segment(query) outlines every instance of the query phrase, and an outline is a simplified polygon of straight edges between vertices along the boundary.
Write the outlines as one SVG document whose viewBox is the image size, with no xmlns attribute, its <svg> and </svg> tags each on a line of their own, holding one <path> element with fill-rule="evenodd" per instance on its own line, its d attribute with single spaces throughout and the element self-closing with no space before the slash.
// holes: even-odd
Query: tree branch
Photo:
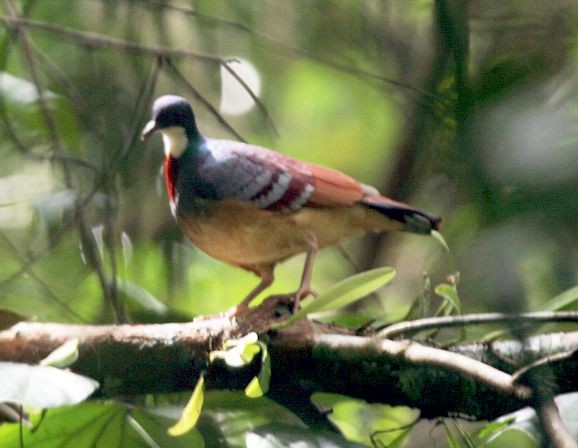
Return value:
<svg viewBox="0 0 578 448">
<path fill-rule="evenodd" d="M 199 319 L 188 323 L 148 325 L 91 326 L 58 324 L 22 323 L 0 333 L 0 360 L 35 363 L 71 337 L 80 339 L 80 357 L 73 367 L 73 371 L 96 378 L 101 384 L 100 396 L 111 396 L 179 391 L 192 388 L 201 370 L 207 370 L 206 383 L 208 388 L 243 389 L 259 369 L 258 363 L 235 370 L 219 363 L 207 364 L 210 351 L 220 348 L 222 341 L 256 331 L 269 346 L 272 362 L 271 397 L 283 404 L 289 403 L 296 396 L 308 397 L 309 393 L 321 391 L 345 394 L 372 402 L 399 404 L 421 408 L 423 418 L 459 414 L 481 419 L 491 419 L 527 404 L 530 393 L 528 386 L 515 382 L 510 374 L 531 360 L 562 352 L 570 352 L 578 347 L 578 333 L 554 334 L 533 337 L 523 346 L 517 341 L 453 345 L 446 350 L 408 340 L 391 340 L 356 336 L 341 328 L 303 320 L 282 331 L 269 331 L 271 324 L 279 320 L 274 302 L 268 301 L 233 320 L 226 316 Z M 575 351 L 572 356 L 549 364 L 560 392 L 578 389 L 578 375 L 568 375 L 578 367 L 578 356 Z M 431 392 L 444 389 L 444 394 Z"/>
<path fill-rule="evenodd" d="M 515 397 L 521 400 L 527 400 L 531 394 L 530 389 L 524 386 L 516 385 L 512 376 L 482 362 L 458 353 L 427 346 L 408 340 L 393 341 L 388 339 L 380 340 L 357 336 L 319 335 L 316 339 L 317 344 L 322 347 L 326 345 L 336 351 L 342 356 L 355 355 L 361 353 L 369 360 L 375 357 L 380 358 L 386 355 L 398 360 L 418 366 L 423 365 L 440 368 L 448 371 L 462 374 L 493 389 Z"/>
<path fill-rule="evenodd" d="M 59 26 L 46 22 L 25 19 L 18 17 L 6 17 L 0 17 L 0 22 L 9 28 L 25 28 L 41 30 L 53 34 L 59 39 L 65 39 L 79 45 L 96 48 L 111 48 L 121 50 L 130 53 L 151 55 L 162 58 L 181 57 L 190 57 L 217 64 L 223 64 L 227 62 L 219 57 L 187 50 L 143 45 L 135 42 L 130 42 L 91 32 L 80 31 L 65 27 Z"/>
<path fill-rule="evenodd" d="M 548 437 L 554 448 L 578 448 L 578 445 L 566 428 L 562 420 L 557 406 L 553 398 L 551 396 L 548 400 L 536 406 L 536 412 L 540 422 L 541 422 L 544 432 Z"/>
<path fill-rule="evenodd" d="M 512 323 L 519 324 L 534 324 L 558 322 L 573 322 L 578 323 L 578 312 L 574 311 L 561 312 L 549 311 L 540 311 L 542 312 L 518 313 L 509 314 L 501 313 L 487 313 L 452 316 L 433 317 L 397 323 L 389 326 L 379 332 L 378 336 L 384 338 L 391 338 L 403 335 L 411 334 L 426 330 L 443 328 L 462 327 L 471 325 L 490 324 L 508 324 Z"/>
<path fill-rule="evenodd" d="M 317 63 L 348 74 L 384 82 L 397 87 L 418 93 L 431 100 L 443 100 L 445 99 L 431 92 L 422 89 L 405 82 L 386 77 L 377 73 L 367 71 L 358 67 L 346 65 L 342 63 L 326 59 L 317 54 L 289 45 L 285 42 L 272 37 L 257 31 L 242 23 L 203 14 L 193 9 L 156 0 L 141 0 L 141 4 L 149 5 L 159 9 L 176 11 L 188 16 L 194 17 L 208 23 L 229 27 L 246 33 L 278 50 L 290 55 L 296 55 L 303 58 L 311 60 Z"/>
</svg>

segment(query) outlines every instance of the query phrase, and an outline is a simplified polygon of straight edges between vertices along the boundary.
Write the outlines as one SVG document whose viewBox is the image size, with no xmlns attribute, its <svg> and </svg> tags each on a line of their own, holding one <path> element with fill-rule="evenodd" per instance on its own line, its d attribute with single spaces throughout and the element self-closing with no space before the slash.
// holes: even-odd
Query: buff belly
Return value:
<svg viewBox="0 0 578 448">
<path fill-rule="evenodd" d="M 319 248 L 337 244 L 344 238 L 361 234 L 367 231 L 380 231 L 399 227 L 396 223 L 362 205 L 335 207 L 307 207 L 289 214 L 257 209 L 245 202 L 236 200 L 226 200 L 218 203 L 208 201 L 194 211 L 176 219 L 186 235 L 194 245 L 211 256 L 230 264 L 258 271 L 260 267 L 271 266 L 294 255 L 308 251 L 312 242 L 316 241 Z"/>
</svg>

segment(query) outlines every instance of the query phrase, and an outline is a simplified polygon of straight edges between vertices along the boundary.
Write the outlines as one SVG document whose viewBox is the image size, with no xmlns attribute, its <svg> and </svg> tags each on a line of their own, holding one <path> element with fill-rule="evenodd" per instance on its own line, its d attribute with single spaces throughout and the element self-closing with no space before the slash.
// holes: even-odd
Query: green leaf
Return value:
<svg viewBox="0 0 578 448">
<path fill-rule="evenodd" d="M 482 439 L 490 437 L 492 435 L 502 431 L 510 426 L 511 421 L 494 421 L 489 423 L 482 428 L 478 431 L 477 436 Z"/>
<path fill-rule="evenodd" d="M 270 383 L 271 373 L 271 362 L 267 346 L 262 342 L 258 342 L 262 356 L 261 363 L 261 369 L 259 375 L 253 378 L 245 389 L 245 395 L 251 398 L 257 398 L 263 396 L 268 392 Z"/>
<path fill-rule="evenodd" d="M 353 399 L 347 396 L 341 394 L 333 393 L 320 392 L 316 392 L 311 395 L 310 399 L 315 406 L 321 411 L 325 413 L 329 410 L 334 408 L 337 404 L 353 400 Z"/>
<path fill-rule="evenodd" d="M 544 309 L 552 311 L 558 311 L 564 309 L 568 309 L 576 307 L 578 304 L 578 286 L 576 286 L 563 292 L 547 302 Z"/>
<path fill-rule="evenodd" d="M 407 438 L 413 429 L 413 427 L 409 427 L 401 431 L 392 441 L 387 444 L 387 448 L 400 448 L 405 442 Z M 375 439 L 379 439 L 379 435 L 376 435 Z"/>
<path fill-rule="evenodd" d="M 50 408 L 76 404 L 83 401 L 97 389 L 100 384 L 92 379 L 74 373 L 49 366 L 35 366 L 16 363 L 0 362 L 0 402 L 9 402 L 37 408 Z"/>
<path fill-rule="evenodd" d="M 452 448 L 461 448 L 459 443 L 457 439 L 455 437 L 448 425 L 446 420 L 444 420 L 443 423 L 444 428 L 448 442 L 449 447 Z"/>
<path fill-rule="evenodd" d="M 350 304 L 364 297 L 390 282 L 394 278 L 396 271 L 390 267 L 382 267 L 351 276 L 335 285 L 315 299 L 311 301 L 288 319 L 272 327 L 277 329 L 286 327 L 303 318 L 312 313 L 337 309 Z"/>
<path fill-rule="evenodd" d="M 204 376 L 201 375 L 194 389 L 190 399 L 184 409 L 181 416 L 180 420 L 168 430 L 168 434 L 172 436 L 179 436 L 185 434 L 194 428 L 199 418 L 204 400 Z"/>
<path fill-rule="evenodd" d="M 137 411 L 125 412 L 124 419 L 130 427 L 123 432 L 128 432 L 128 438 L 121 433 L 125 441 L 117 446 L 123 448 L 144 447 L 148 448 L 157 447 L 162 448 L 166 447 L 175 448 L 204 448 L 205 445 L 202 434 L 196 429 L 191 430 L 185 434 L 177 438 L 168 435 L 168 431 L 171 421 L 165 418 L 150 414 L 146 411 L 139 410 Z M 103 448 L 111 448 L 107 445 L 103 445 Z M 130 430 L 134 430 L 134 436 Z M 124 422 L 120 420 L 119 425 Z"/>
<path fill-rule="evenodd" d="M 268 390 L 268 385 L 266 390 L 264 390 L 260 383 L 258 376 L 255 376 L 249 383 L 244 390 L 245 395 L 250 398 L 258 398 L 266 394 Z"/>
<path fill-rule="evenodd" d="M 454 285 L 447 284 L 443 283 L 445 284 L 440 284 L 435 288 L 434 292 L 445 300 L 448 303 L 456 310 L 458 314 L 461 314 L 461 302 L 457 291 L 457 287 Z"/>
<path fill-rule="evenodd" d="M 404 406 L 392 406 L 380 404 L 370 404 L 364 401 L 338 394 L 317 392 L 311 396 L 311 400 L 321 412 L 325 413 L 332 410 L 328 415 L 329 420 L 336 426 L 346 439 L 372 446 L 371 434 L 375 434 L 373 439 L 379 441 L 383 446 L 387 446 L 395 440 L 408 435 L 407 426 L 415 422 L 421 413 L 417 410 Z"/>
<path fill-rule="evenodd" d="M 495 437 L 491 438 L 491 440 L 481 446 L 484 448 L 508 448 L 513 447 L 536 448 L 540 446 L 533 436 L 525 430 L 517 428 L 511 427 L 497 433 Z"/>
<path fill-rule="evenodd" d="M 78 350 L 79 342 L 79 338 L 74 338 L 67 341 L 48 355 L 48 356 L 41 360 L 39 364 L 45 366 L 50 366 L 58 368 L 62 368 L 70 366 L 77 360 L 79 355 Z"/>
<path fill-rule="evenodd" d="M 469 433 L 465 430 L 463 426 L 458 420 L 454 419 L 452 421 L 459 432 L 464 443 L 467 448 L 476 448 L 472 439 Z"/>
<path fill-rule="evenodd" d="M 66 448 L 94 447 L 99 448 L 150 448 L 154 447 L 189 448 L 204 448 L 203 439 L 199 432 L 194 430 L 177 439 L 167 435 L 167 428 L 173 423 L 170 419 L 154 415 L 142 410 L 128 409 L 119 404 L 90 402 L 74 406 L 48 410 L 43 418 L 39 413 L 30 417 L 35 426 L 33 430 L 22 428 L 23 445 L 20 441 L 21 426 L 17 423 L 0 425 L 0 437 L 2 448 Z"/>
<path fill-rule="evenodd" d="M 534 410 L 530 408 L 524 408 L 514 412 L 503 416 L 497 419 L 495 423 L 502 423 L 507 425 L 501 430 L 497 427 L 483 441 L 483 447 L 494 448 L 504 448 L 512 446 L 536 447 L 544 445 L 543 444 L 541 427 Z M 566 428 L 574 440 L 578 440 L 578 392 L 573 392 L 554 397 L 562 419 Z M 478 436 L 483 439 L 482 432 Z"/>
<path fill-rule="evenodd" d="M 259 427 L 246 435 L 245 442 L 247 448 L 285 448 L 295 446 L 311 448 L 365 448 L 367 445 L 352 442 L 345 440 L 337 435 L 327 432 L 318 431 L 279 424 L 271 424 Z"/>
<path fill-rule="evenodd" d="M 302 421 L 292 412 L 265 396 L 258 398 L 249 398 L 241 391 L 223 391 L 216 390 L 207 392 L 201 418 L 197 426 L 201 432 L 207 423 L 219 429 L 220 436 L 225 438 L 227 446 L 231 448 L 245 448 L 245 435 L 263 425 L 274 423 L 281 423 L 296 428 L 301 428 L 305 427 Z"/>
</svg>

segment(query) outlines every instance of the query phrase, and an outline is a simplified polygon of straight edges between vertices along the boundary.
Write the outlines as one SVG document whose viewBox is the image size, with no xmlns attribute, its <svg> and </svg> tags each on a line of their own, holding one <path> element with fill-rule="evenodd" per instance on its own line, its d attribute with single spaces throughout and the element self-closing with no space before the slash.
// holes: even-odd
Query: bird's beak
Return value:
<svg viewBox="0 0 578 448">
<path fill-rule="evenodd" d="M 145 126 L 141 134 L 140 140 L 144 141 L 153 133 L 158 130 L 157 129 L 155 120 L 150 120 Z"/>
</svg>

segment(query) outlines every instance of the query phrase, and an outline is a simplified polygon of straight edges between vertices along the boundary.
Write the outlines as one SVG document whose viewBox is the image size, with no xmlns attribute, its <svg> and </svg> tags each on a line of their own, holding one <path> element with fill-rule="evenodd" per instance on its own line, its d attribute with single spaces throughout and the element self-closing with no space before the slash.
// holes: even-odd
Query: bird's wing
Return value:
<svg viewBox="0 0 578 448">
<path fill-rule="evenodd" d="M 351 205 L 359 203 L 376 211 L 389 219 L 404 224 L 403 229 L 416 233 L 429 233 L 440 226 L 440 219 L 408 205 L 381 196 L 375 188 L 360 183 L 354 179 L 338 171 L 321 166 L 300 161 L 263 148 L 242 143 L 222 140 L 211 140 L 209 144 L 210 154 L 201 168 L 204 180 L 209 182 L 220 198 L 238 199 L 249 202 L 258 208 L 271 211 L 288 212 L 296 211 L 304 207 L 334 207 Z"/>
<path fill-rule="evenodd" d="M 257 146 L 223 140 L 208 140 L 209 155 L 200 166 L 200 172 L 204 179 L 212 184 L 217 190 L 219 197 L 239 199 L 252 202 L 257 208 L 275 211 L 295 211 L 304 206 L 332 206 L 349 205 L 361 200 L 366 193 L 365 186 L 348 176 L 335 170 L 303 162 Z"/>
</svg>

